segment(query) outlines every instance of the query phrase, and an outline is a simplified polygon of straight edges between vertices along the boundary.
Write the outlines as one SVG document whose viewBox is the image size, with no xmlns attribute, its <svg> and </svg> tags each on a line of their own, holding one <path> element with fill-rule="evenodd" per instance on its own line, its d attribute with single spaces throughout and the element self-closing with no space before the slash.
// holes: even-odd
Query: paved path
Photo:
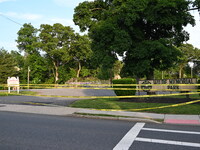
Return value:
<svg viewBox="0 0 200 150">
<path fill-rule="evenodd" d="M 38 94 L 47 95 L 53 95 L 70 96 L 116 96 L 116 95 L 113 90 L 105 90 L 101 89 L 103 90 L 95 89 L 32 89 L 34 90 L 30 90 L 33 91 L 40 93 Z"/>
</svg>

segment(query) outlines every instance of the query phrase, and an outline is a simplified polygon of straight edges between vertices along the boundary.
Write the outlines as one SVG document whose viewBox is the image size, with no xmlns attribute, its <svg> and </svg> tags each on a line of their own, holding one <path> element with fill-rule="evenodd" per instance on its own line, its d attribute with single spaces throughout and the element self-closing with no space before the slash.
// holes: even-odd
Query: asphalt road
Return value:
<svg viewBox="0 0 200 150">
<path fill-rule="evenodd" d="M 183 126 L 171 125 L 155 124 L 131 122 L 122 121 L 106 120 L 66 117 L 51 116 L 43 115 L 37 115 L 16 113 L 0 112 L 0 149 L 3 150 L 64 150 L 118 150 L 122 149 L 139 150 L 200 150 L 200 126 Z M 186 147 L 182 145 L 186 143 Z M 160 144 L 164 141 L 165 144 Z"/>
</svg>

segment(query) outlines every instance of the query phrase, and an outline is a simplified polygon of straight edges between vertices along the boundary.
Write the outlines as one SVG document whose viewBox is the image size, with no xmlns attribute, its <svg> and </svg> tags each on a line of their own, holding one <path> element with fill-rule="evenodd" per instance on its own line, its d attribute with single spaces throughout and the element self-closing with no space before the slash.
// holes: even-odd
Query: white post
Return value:
<svg viewBox="0 0 200 150">
<path fill-rule="evenodd" d="M 18 95 L 19 93 L 19 86 L 17 86 L 16 88 Z"/>
<path fill-rule="evenodd" d="M 188 64 L 191 69 L 191 78 L 193 78 L 193 72 L 194 62 L 188 62 Z"/>
<path fill-rule="evenodd" d="M 10 85 L 8 88 L 8 93 L 10 93 Z"/>
</svg>

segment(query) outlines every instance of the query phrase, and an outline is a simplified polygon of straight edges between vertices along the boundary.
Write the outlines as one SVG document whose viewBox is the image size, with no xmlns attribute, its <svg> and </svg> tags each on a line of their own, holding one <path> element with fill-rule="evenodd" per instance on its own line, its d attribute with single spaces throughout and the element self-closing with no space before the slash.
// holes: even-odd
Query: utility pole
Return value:
<svg viewBox="0 0 200 150">
<path fill-rule="evenodd" d="M 28 75 L 27 80 L 28 88 L 29 90 L 29 85 L 30 73 L 30 67 L 28 65 Z"/>
</svg>

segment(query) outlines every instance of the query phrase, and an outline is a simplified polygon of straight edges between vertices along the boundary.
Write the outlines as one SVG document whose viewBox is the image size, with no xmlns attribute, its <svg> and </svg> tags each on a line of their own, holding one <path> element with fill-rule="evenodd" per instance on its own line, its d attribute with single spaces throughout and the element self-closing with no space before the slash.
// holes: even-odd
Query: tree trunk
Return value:
<svg viewBox="0 0 200 150">
<path fill-rule="evenodd" d="M 183 66 L 182 64 L 179 68 L 179 78 L 182 78 L 182 74 Z"/>
<path fill-rule="evenodd" d="M 154 70 L 150 70 L 150 71 L 146 76 L 148 81 L 149 80 L 153 80 L 154 78 Z M 149 91 L 148 90 L 147 95 L 155 95 L 157 93 L 153 91 Z"/>
<path fill-rule="evenodd" d="M 55 70 L 55 82 L 56 84 L 59 79 L 58 67 L 55 62 L 53 62 Z"/>
<path fill-rule="evenodd" d="M 182 78 L 182 68 L 179 68 L 179 78 Z"/>
<path fill-rule="evenodd" d="M 110 73 L 110 84 L 112 84 L 113 78 L 113 70 L 111 68 Z"/>
<path fill-rule="evenodd" d="M 77 76 L 75 77 L 79 78 L 81 69 L 81 64 L 82 63 L 78 62 L 78 65 Z"/>
<path fill-rule="evenodd" d="M 149 80 L 153 80 L 154 78 L 154 71 L 153 70 L 149 70 L 151 71 L 146 75 L 148 81 Z"/>
<path fill-rule="evenodd" d="M 78 81 L 78 79 L 80 75 L 81 68 L 81 64 L 82 63 L 78 62 L 78 68 L 75 82 L 77 83 Z M 77 85 L 76 86 L 77 88 Z"/>
<path fill-rule="evenodd" d="M 59 75 L 57 66 L 55 69 L 56 69 L 55 76 L 55 78 L 56 84 L 59 79 L 58 77 Z"/>
</svg>

